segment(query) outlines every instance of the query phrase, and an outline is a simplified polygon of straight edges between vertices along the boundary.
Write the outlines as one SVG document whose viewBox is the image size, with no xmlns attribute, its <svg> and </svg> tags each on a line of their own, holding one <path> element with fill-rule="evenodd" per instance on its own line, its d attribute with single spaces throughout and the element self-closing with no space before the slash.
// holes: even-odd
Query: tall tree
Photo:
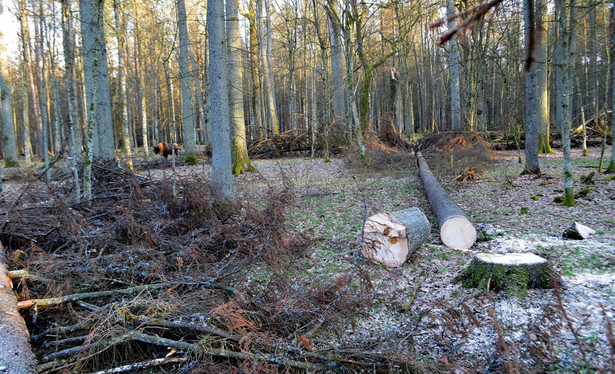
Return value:
<svg viewBox="0 0 615 374">
<path fill-rule="evenodd" d="M 259 53 L 260 50 L 258 32 L 256 5 L 256 0 L 249 0 L 247 11 L 240 10 L 241 14 L 249 20 L 249 44 L 250 66 L 252 88 L 251 99 L 251 108 L 253 119 L 253 128 L 256 128 L 256 131 L 258 138 L 263 138 L 263 124 L 261 112 L 261 99 L 262 89 L 260 71 L 261 71 Z"/>
<path fill-rule="evenodd" d="M 107 57 L 103 18 L 104 0 L 79 0 L 81 21 L 82 51 L 86 98 L 89 113 L 93 114 L 96 118 L 88 118 L 88 122 L 95 126 L 92 130 L 92 157 L 101 161 L 109 161 L 114 159 L 115 153 L 115 148 L 108 77 Z M 97 84 L 96 89 L 94 85 L 95 79 Z M 95 111 L 90 110 L 95 107 Z"/>
<path fill-rule="evenodd" d="M 525 173 L 537 174 L 541 173 L 539 164 L 538 151 L 538 139 L 540 127 L 538 120 L 541 109 L 538 96 L 537 77 L 537 63 L 530 63 L 529 69 L 526 73 L 526 77 L 525 81 L 526 87 L 525 126 Z M 535 17 L 534 0 L 524 0 L 524 25 L 525 47 L 528 53 L 533 53 L 535 39 Z"/>
<path fill-rule="evenodd" d="M 610 66 L 611 98 L 611 140 L 612 142 L 611 157 L 609 165 L 606 170 L 607 173 L 615 173 L 615 66 L 612 62 L 615 58 L 615 0 L 613 0 L 610 10 L 610 54 L 611 62 Z"/>
<path fill-rule="evenodd" d="M 449 46 L 450 50 L 449 55 L 449 67 L 451 90 L 451 127 L 453 131 L 460 131 L 463 129 L 461 107 L 460 84 L 460 69 L 459 54 L 456 37 L 449 40 Z M 456 12 L 453 0 L 447 0 L 447 16 L 449 17 L 448 26 L 449 30 L 455 28 L 454 19 L 451 18 Z"/>
<path fill-rule="evenodd" d="M 326 7 L 329 29 L 329 33 L 331 48 L 331 67 L 332 75 L 333 97 L 333 105 L 334 121 L 343 123 L 346 117 L 346 111 L 344 87 L 344 57 L 342 48 L 341 31 L 341 23 L 335 7 L 335 3 L 331 0 L 329 0 Z"/>
<path fill-rule="evenodd" d="M 571 114 L 572 108 L 572 90 L 574 79 L 574 71 L 573 67 L 575 52 L 575 34 L 574 29 L 576 21 L 576 0 L 562 1 L 556 1 L 555 11 L 558 28 L 558 36 L 556 50 L 556 60 L 557 72 L 562 75 L 558 79 L 561 101 L 556 104 L 560 107 L 562 117 L 562 121 L 560 125 L 560 134 L 562 139 L 564 190 L 564 205 L 569 206 L 575 205 L 575 201 L 573 189 L 573 178 L 571 169 L 570 150 L 570 130 L 572 122 Z"/>
<path fill-rule="evenodd" d="M 179 60 L 181 79 L 182 123 L 182 128 L 184 147 L 186 155 L 191 154 L 196 154 L 195 123 L 195 117 L 193 113 L 190 72 L 189 47 L 189 41 L 186 17 L 185 0 L 176 0 L 178 29 L 179 37 L 179 48 L 180 46 Z"/>
<path fill-rule="evenodd" d="M 71 165 L 75 186 L 74 190 L 75 196 L 75 201 L 79 202 L 81 193 L 78 167 L 77 162 L 80 156 L 80 145 L 81 137 L 77 138 L 77 133 L 81 131 L 77 111 L 77 107 L 74 80 L 74 44 L 72 32 L 72 14 L 70 6 L 70 0 L 61 0 L 62 6 L 62 15 L 61 19 L 63 40 L 63 45 L 65 69 L 65 91 L 68 110 L 67 125 L 69 132 L 69 140 L 71 160 Z"/>
<path fill-rule="evenodd" d="M 547 0 L 535 0 L 535 43 L 535 64 L 535 76 L 537 105 L 536 114 L 536 123 L 539 133 L 539 153 L 552 153 L 553 151 L 550 145 L 549 104 L 548 95 L 548 23 L 548 11 Z"/>
<path fill-rule="evenodd" d="M 260 9 L 260 14 L 257 18 L 259 25 L 259 35 L 261 50 L 261 62 L 264 85 L 264 102 L 266 110 L 266 116 L 269 130 L 275 135 L 279 135 L 279 129 L 275 99 L 275 87 L 273 76 L 271 69 L 271 29 L 270 8 L 268 0 L 257 0 L 257 15 Z M 265 13 L 263 18 L 262 12 Z"/>
<path fill-rule="evenodd" d="M 243 85 L 241 53 L 241 37 L 239 29 L 239 13 L 238 2 L 233 0 L 227 0 L 226 4 L 228 52 L 228 73 L 230 122 L 233 142 L 232 157 L 232 168 L 233 174 L 238 175 L 247 171 L 251 171 L 255 170 L 251 164 L 248 156 L 243 101 Z"/>
<path fill-rule="evenodd" d="M 15 130 L 13 118 L 13 107 L 11 91 L 9 86 L 6 81 L 2 72 L 0 70 L 0 98 L 1 102 L 0 113 L 0 118 L 2 122 L 2 134 L 4 154 L 5 163 L 5 167 L 9 167 L 14 166 L 17 162 L 17 152 Z"/>
<path fill-rule="evenodd" d="M 40 1 L 38 12 L 34 11 L 35 41 L 35 58 L 37 69 L 38 96 L 40 109 L 40 117 L 36 119 L 40 123 L 38 127 L 41 131 L 39 134 L 40 141 L 38 143 L 42 145 L 39 149 L 42 153 L 41 157 L 44 161 L 47 172 L 47 180 L 50 176 L 49 169 L 49 153 L 48 130 L 48 112 L 46 86 L 45 77 L 46 73 L 45 60 L 43 53 L 44 28 L 43 25 L 43 1 Z M 32 0 L 32 5 L 35 11 L 37 0 Z"/>
<path fill-rule="evenodd" d="M 232 177 L 232 163 L 229 112 L 229 97 L 227 65 L 227 55 L 225 27 L 225 7 L 224 0 L 207 0 L 207 28 L 209 36 L 209 53 L 210 57 L 208 70 L 211 90 L 209 97 L 211 104 L 211 120 L 214 125 L 212 129 L 212 189 L 217 201 L 223 203 L 231 203 L 234 199 L 234 189 Z"/>
<path fill-rule="evenodd" d="M 128 162 L 128 166 L 130 170 L 134 170 L 132 156 L 132 149 L 129 132 L 128 103 L 128 97 L 126 83 L 126 73 L 124 55 L 125 40 L 120 22 L 120 13 L 118 0 L 113 0 L 113 4 L 115 24 L 115 30 L 118 48 L 118 67 L 119 89 L 119 94 L 122 107 L 121 124 L 123 145 L 127 154 Z"/>
</svg>

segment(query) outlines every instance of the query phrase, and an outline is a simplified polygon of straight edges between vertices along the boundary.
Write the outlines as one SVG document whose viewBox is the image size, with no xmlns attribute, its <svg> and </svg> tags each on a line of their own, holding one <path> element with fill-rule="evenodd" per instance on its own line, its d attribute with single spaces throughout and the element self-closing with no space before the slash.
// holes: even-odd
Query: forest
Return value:
<svg viewBox="0 0 615 374">
<path fill-rule="evenodd" d="M 615 368 L 615 3 L 596 0 L 198 0 L 0 0 L 0 157 L 0 373 L 610 373 Z"/>
</svg>

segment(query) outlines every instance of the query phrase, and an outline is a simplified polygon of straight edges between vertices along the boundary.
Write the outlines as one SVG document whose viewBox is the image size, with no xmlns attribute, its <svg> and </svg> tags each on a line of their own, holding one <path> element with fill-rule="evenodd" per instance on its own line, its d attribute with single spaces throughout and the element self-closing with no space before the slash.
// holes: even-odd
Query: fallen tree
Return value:
<svg viewBox="0 0 615 374">
<path fill-rule="evenodd" d="M 373 262 L 382 264 L 388 267 L 396 267 L 400 266 L 407 260 L 408 256 L 415 252 L 428 237 L 430 230 L 430 225 L 424 214 L 417 208 L 411 208 L 391 213 L 379 213 L 370 217 L 366 220 L 363 238 L 362 254 Z"/>
<path fill-rule="evenodd" d="M 442 242 L 448 247 L 456 249 L 468 249 L 475 243 L 477 235 L 475 227 L 468 219 L 463 211 L 450 197 L 431 172 L 425 160 L 420 152 L 416 151 L 415 153 L 419 170 L 419 173 L 433 213 L 436 218 Z"/>
<path fill-rule="evenodd" d="M 8 270 L 4 262 L 5 250 L 0 242 L 0 372 L 4 373 L 21 374 L 25 374 L 36 373 L 36 360 L 34 355 L 31 350 L 29 333 L 22 317 L 17 310 L 17 298 L 12 287 L 12 281 L 8 274 Z"/>
</svg>

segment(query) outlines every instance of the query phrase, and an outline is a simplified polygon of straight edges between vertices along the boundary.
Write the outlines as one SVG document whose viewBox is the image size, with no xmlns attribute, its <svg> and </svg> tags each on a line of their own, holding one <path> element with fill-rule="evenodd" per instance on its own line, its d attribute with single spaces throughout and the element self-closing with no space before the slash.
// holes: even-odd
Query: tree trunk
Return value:
<svg viewBox="0 0 615 374">
<path fill-rule="evenodd" d="M 518 253 L 498 254 L 480 253 L 473 256 L 472 259 L 454 280 L 456 282 L 461 282 L 463 287 L 497 291 L 502 290 L 514 294 L 524 294 L 527 288 L 538 288 L 547 289 L 551 288 L 551 277 L 556 274 L 547 260 L 531 253 Z"/>
<path fill-rule="evenodd" d="M 26 325 L 17 308 L 17 298 L 13 288 L 13 283 L 7 274 L 8 270 L 4 262 L 5 258 L 5 250 L 0 242 L 0 366 L 3 372 L 14 374 L 36 374 L 36 359 L 32 351 L 30 344 L 30 337 Z"/>
<path fill-rule="evenodd" d="M 241 53 L 241 37 L 239 27 L 239 11 L 237 1 L 227 0 L 226 3 L 227 27 L 228 53 L 228 75 L 229 93 L 230 123 L 233 142 L 232 152 L 232 172 L 236 175 L 255 170 L 251 164 L 248 155 L 246 137 L 245 121 L 243 101 L 243 83 Z"/>
<path fill-rule="evenodd" d="M 575 205 L 575 201 L 573 187 L 573 179 L 571 170 L 570 149 L 570 129 L 572 121 L 571 115 L 572 91 L 574 77 L 575 31 L 574 33 L 576 7 L 575 0 L 571 0 L 567 5 L 565 1 L 556 1 L 556 13 L 558 28 L 558 44 L 556 48 L 556 64 L 560 70 L 561 77 L 558 81 L 561 100 L 558 104 L 560 108 L 562 119 L 560 126 L 560 133 L 562 140 L 563 164 L 564 186 L 564 205 L 569 206 Z"/>
<path fill-rule="evenodd" d="M 210 92 L 211 112 L 211 121 L 217 125 L 213 127 L 212 178 L 212 187 L 214 195 L 217 201 L 223 203 L 231 203 L 234 199 L 234 192 L 232 176 L 232 162 L 229 115 L 229 98 L 227 66 L 227 50 L 225 46 L 226 37 L 225 30 L 225 11 L 224 0 L 207 0 L 207 12 L 210 62 L 208 71 L 211 88 Z"/>
<path fill-rule="evenodd" d="M 326 8 L 328 19 L 330 43 L 331 45 L 331 67 L 332 75 L 333 97 L 333 111 L 335 123 L 343 123 L 346 117 L 346 110 L 344 88 L 344 57 L 342 48 L 341 33 L 341 28 L 340 21 L 335 10 L 333 1 L 328 1 L 329 4 Z"/>
<path fill-rule="evenodd" d="M 81 192 L 78 167 L 77 162 L 80 155 L 80 145 L 78 148 L 76 134 L 80 129 L 78 117 L 76 110 L 76 99 L 74 89 L 74 52 L 73 47 L 74 45 L 71 33 L 71 23 L 72 15 L 70 7 L 70 0 L 62 0 L 62 21 L 63 43 L 65 70 L 65 91 L 68 110 L 67 125 L 69 132 L 69 141 L 71 161 L 71 165 L 75 187 L 74 189 L 75 197 L 75 202 L 79 202 Z"/>
<path fill-rule="evenodd" d="M 3 76 L 2 72 L 0 72 L 0 92 L 1 106 L 0 111 L 2 123 L 2 134 L 4 151 L 5 167 L 15 166 L 18 160 L 15 129 L 13 118 L 13 108 L 11 90 Z"/>
<path fill-rule="evenodd" d="M 141 69 L 142 64 L 141 37 L 139 26 L 138 3 L 135 1 L 135 35 L 134 39 L 135 53 L 135 70 L 136 74 L 135 78 L 138 92 L 137 95 L 138 102 L 137 106 L 141 113 L 141 121 L 142 133 L 143 149 L 146 162 L 149 158 L 149 133 L 147 121 L 147 110 L 146 101 L 143 88 L 144 84 L 143 78 L 146 74 Z M 155 84 L 152 89 L 157 92 L 158 87 Z"/>
<path fill-rule="evenodd" d="M 253 125 L 256 129 L 256 134 L 259 139 L 263 139 L 263 123 L 261 113 L 261 89 L 260 76 L 259 45 L 258 30 L 256 16 L 256 0 L 249 0 L 249 11 L 241 11 L 241 14 L 249 20 L 249 42 L 250 66 L 252 87 L 251 106 L 253 118 Z"/>
<path fill-rule="evenodd" d="M 34 21 L 35 31 L 35 58 L 37 69 L 38 81 L 38 95 L 40 110 L 40 123 L 38 126 L 40 130 L 39 136 L 40 140 L 39 142 L 41 146 L 40 150 L 42 153 L 41 157 L 44 161 L 45 168 L 47 172 L 46 178 L 49 179 L 50 175 L 49 170 L 49 165 L 48 118 L 48 112 L 45 76 L 46 71 L 45 66 L 45 59 L 43 55 L 43 41 L 44 37 L 43 20 L 43 2 L 39 1 L 39 11 L 35 13 Z M 36 10 L 36 0 L 32 0 L 32 8 Z"/>
<path fill-rule="evenodd" d="M 540 107 L 538 95 L 537 78 L 537 62 L 531 63 L 529 71 L 526 72 L 525 81 L 526 100 L 525 111 L 525 173 L 529 173 L 538 175 L 541 174 L 538 156 L 538 140 L 540 125 L 538 122 Z M 531 40 L 535 37 L 534 32 L 534 25 L 531 23 L 535 22 L 532 15 L 534 11 L 534 0 L 524 0 L 524 32 L 526 53 L 533 53 L 529 50 L 532 44 Z"/>
<path fill-rule="evenodd" d="M 456 38 L 451 38 L 449 41 L 450 54 L 449 52 L 449 67 L 451 90 L 451 126 L 453 131 L 460 131 L 463 129 L 461 108 L 460 85 L 460 74 L 459 53 Z M 450 17 L 456 12 L 453 0 L 447 0 L 447 16 Z M 454 28 L 454 20 L 448 20 L 448 30 Z"/>
<path fill-rule="evenodd" d="M 477 234 L 475 228 L 458 205 L 453 201 L 431 172 L 426 162 L 420 152 L 416 152 L 417 162 L 420 176 L 432 210 L 437 221 L 441 240 L 444 244 L 450 248 L 467 250 L 475 243 Z"/>
<path fill-rule="evenodd" d="M 536 65 L 535 76 L 537 105 L 536 116 L 536 123 L 539 134 L 539 153 L 552 153 L 553 151 L 550 145 L 549 107 L 548 92 L 548 58 L 547 54 L 548 50 L 548 9 L 546 0 L 535 0 L 535 18 L 536 22 L 535 35 L 535 44 L 536 42 L 535 54 L 536 60 L 533 65 Z"/>
<path fill-rule="evenodd" d="M 179 55 L 179 60 L 181 79 L 182 122 L 183 144 L 184 142 L 185 155 L 196 154 L 195 125 L 192 102 L 190 78 L 190 65 L 188 49 L 189 45 L 189 41 L 186 18 L 185 0 L 176 0 L 180 52 Z"/>
<path fill-rule="evenodd" d="M 111 110 L 111 104 L 108 77 L 106 46 L 104 34 L 104 27 L 102 11 L 104 6 L 104 0 L 80 0 L 81 27 L 82 41 L 82 50 L 84 69 L 86 96 L 89 113 L 93 114 L 95 118 L 88 118 L 88 122 L 94 126 L 92 137 L 92 157 L 101 161 L 109 161 L 115 158 L 115 148 Z M 97 87 L 93 88 L 95 79 Z"/>
<path fill-rule="evenodd" d="M 115 23 L 115 30 L 118 47 L 118 66 L 119 88 L 119 94 L 122 104 L 122 108 L 121 125 L 123 141 L 128 160 L 128 166 L 131 171 L 134 170 L 132 158 L 132 150 L 128 126 L 129 119 L 128 114 L 128 96 L 126 84 L 126 72 L 123 52 L 124 44 L 124 39 L 120 23 L 118 0 L 113 0 L 114 15 Z"/>
<path fill-rule="evenodd" d="M 611 96 L 611 138 L 612 142 L 611 151 L 611 157 L 609 165 L 605 173 L 615 173 L 615 65 L 611 62 L 610 66 Z M 613 0 L 610 11 L 610 46 L 609 44 L 611 60 L 615 60 L 615 0 Z"/>
<path fill-rule="evenodd" d="M 373 262 L 382 264 L 388 267 L 400 267 L 407 259 L 413 253 L 426 241 L 429 236 L 430 230 L 430 224 L 424 214 L 417 208 L 410 208 L 404 210 L 391 213 L 379 213 L 367 218 L 363 235 L 363 244 L 361 250 L 362 254 Z"/>
</svg>

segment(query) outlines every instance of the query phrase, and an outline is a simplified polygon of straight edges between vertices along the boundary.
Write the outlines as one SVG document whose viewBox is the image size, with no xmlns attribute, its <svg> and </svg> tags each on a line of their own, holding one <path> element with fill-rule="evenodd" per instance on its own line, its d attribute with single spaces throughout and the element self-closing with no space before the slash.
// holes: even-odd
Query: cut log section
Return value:
<svg viewBox="0 0 615 374">
<path fill-rule="evenodd" d="M 449 248 L 467 250 L 476 242 L 477 234 L 475 227 L 468 219 L 463 211 L 450 197 L 431 172 L 426 162 L 421 153 L 417 151 L 416 154 L 419 173 L 433 213 L 436 218 L 442 242 Z"/>
<path fill-rule="evenodd" d="M 12 288 L 12 282 L 7 273 L 7 268 L 4 262 L 4 248 L 0 242 L 0 373 L 24 374 L 36 373 L 36 360 L 29 343 L 30 339 L 29 333 L 22 317 L 17 310 L 17 298 Z"/>
<path fill-rule="evenodd" d="M 415 252 L 428 237 L 430 230 L 430 225 L 427 219 L 420 209 L 416 208 L 411 208 L 391 213 L 379 213 L 368 218 L 365 224 L 363 239 L 362 254 L 372 262 L 382 264 L 388 267 L 399 267 L 407 260 L 408 256 Z"/>
<path fill-rule="evenodd" d="M 582 240 L 587 239 L 590 235 L 595 233 L 596 231 L 584 225 L 574 222 L 571 226 L 564 231 L 563 236 L 565 239 L 569 239 Z"/>
<path fill-rule="evenodd" d="M 464 287 L 496 291 L 503 290 L 514 293 L 524 293 L 527 288 L 551 288 L 551 278 L 555 273 L 547 260 L 534 254 L 526 253 L 492 254 L 482 253 L 474 256 L 466 266 L 454 280 L 456 282 L 461 282 Z"/>
</svg>

